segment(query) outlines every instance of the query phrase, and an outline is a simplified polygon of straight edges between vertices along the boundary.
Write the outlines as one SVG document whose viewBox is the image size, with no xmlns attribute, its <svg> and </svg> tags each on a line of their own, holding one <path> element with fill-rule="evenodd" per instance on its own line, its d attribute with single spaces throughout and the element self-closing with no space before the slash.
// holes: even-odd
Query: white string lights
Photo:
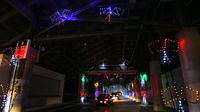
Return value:
<svg viewBox="0 0 200 112">
<path fill-rule="evenodd" d="M 1 108 L 2 109 L 6 107 L 6 105 L 7 99 L 6 101 L 7 98 L 8 86 L 4 86 L 3 84 L 0 84 L 0 96 L 2 100 L 1 105 L 2 103 Z"/>
<path fill-rule="evenodd" d="M 184 87 L 170 86 L 168 87 L 165 89 L 164 88 L 162 92 L 161 90 L 161 94 L 164 104 L 166 105 L 175 104 L 173 103 L 177 104 L 177 108 L 179 111 L 180 112 L 184 112 L 186 111 L 184 106 L 183 102 L 187 100 L 188 101 L 193 103 L 198 104 L 200 103 L 199 100 L 199 91 L 200 90 L 196 89 L 186 86 Z M 187 93 L 188 92 L 193 96 L 190 99 L 186 98 L 186 97 L 183 92 L 184 88 L 185 89 Z M 166 94 L 167 94 L 168 91 L 171 91 L 171 93 L 175 93 L 170 97 L 174 97 L 172 98 L 167 98 Z"/>
<path fill-rule="evenodd" d="M 151 54 L 153 54 L 160 53 L 161 55 L 161 60 L 162 64 L 169 64 L 171 62 L 169 58 L 169 54 L 167 53 L 172 52 L 178 52 L 177 48 L 174 48 L 170 49 L 169 47 L 170 45 L 174 45 L 174 46 L 176 45 L 176 41 L 166 38 L 162 41 L 163 40 L 156 40 L 148 44 L 148 47 Z"/>
</svg>

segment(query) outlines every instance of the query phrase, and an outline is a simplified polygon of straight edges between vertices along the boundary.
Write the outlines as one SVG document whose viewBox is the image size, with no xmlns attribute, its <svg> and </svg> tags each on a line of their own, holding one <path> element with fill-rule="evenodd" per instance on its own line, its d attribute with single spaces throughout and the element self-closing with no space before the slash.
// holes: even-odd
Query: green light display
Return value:
<svg viewBox="0 0 200 112">
<path fill-rule="evenodd" d="M 81 77 L 82 84 L 85 83 L 85 74 L 82 74 L 82 79 Z"/>
<path fill-rule="evenodd" d="M 140 73 L 140 79 L 146 81 L 148 80 L 147 74 L 146 73 L 142 73 L 141 75 Z"/>
</svg>

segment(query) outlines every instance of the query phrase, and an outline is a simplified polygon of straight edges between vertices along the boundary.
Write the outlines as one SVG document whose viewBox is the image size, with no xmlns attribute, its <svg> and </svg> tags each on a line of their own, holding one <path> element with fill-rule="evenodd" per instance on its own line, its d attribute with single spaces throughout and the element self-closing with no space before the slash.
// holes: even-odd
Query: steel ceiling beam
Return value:
<svg viewBox="0 0 200 112">
<path fill-rule="evenodd" d="M 100 38 L 101 36 L 112 35 L 112 36 L 115 35 L 131 34 L 135 34 L 136 27 L 133 28 L 135 29 L 131 29 L 135 31 L 124 30 L 126 31 L 120 30 L 122 31 L 106 31 L 96 32 L 84 33 L 64 35 L 51 36 L 47 37 L 34 38 L 33 41 L 40 42 L 57 41 L 59 41 L 67 39 L 71 39 L 88 38 L 98 38 L 96 37 Z M 164 28 L 160 27 L 156 28 L 152 27 L 151 29 L 145 29 L 145 26 L 142 32 L 145 34 L 161 33 L 166 32 L 164 33 L 169 32 L 176 32 L 180 30 L 180 27 L 168 27 Z M 133 27 L 128 27 L 131 28 Z"/>
<path fill-rule="evenodd" d="M 19 0 L 9 0 L 8 3 L 9 3 L 13 6 L 19 10 L 19 12 L 20 12 L 31 21 L 31 22 L 36 23 L 36 17 L 35 16 L 30 9 L 29 6 L 23 3 Z M 32 1 L 31 5 L 33 3 Z"/>
<path fill-rule="evenodd" d="M 37 2 L 39 0 L 35 0 L 30 3 L 27 5 L 26 5 L 22 3 L 20 2 L 22 1 L 16 0 L 6 0 L 7 2 L 8 3 L 20 11 L 22 14 L 23 15 L 31 22 L 35 22 L 36 20 L 33 14 L 28 7 L 29 7 L 33 4 Z M 29 28 L 24 32 L 23 32 L 20 34 L 14 37 L 7 42 L 0 45 L 0 47 L 4 47 L 10 45 L 24 37 L 27 33 L 27 32 L 31 31 L 31 25 L 29 25 Z M 1 18 L 0 19 L 0 23 L 3 22 L 8 19 L 12 17 L 18 13 L 18 12 L 17 10 L 12 10 L 12 11 L 5 15 Z M 20 8 L 21 7 L 23 8 Z"/>
<path fill-rule="evenodd" d="M 45 41 L 56 41 L 66 39 L 75 39 L 83 37 L 87 37 L 96 38 L 95 36 L 99 36 L 100 38 L 100 36 L 111 35 L 117 35 L 125 33 L 124 31 L 103 31 L 101 32 L 96 32 L 88 33 L 76 34 L 78 33 L 74 34 L 64 35 L 54 36 L 43 38 L 35 38 L 32 40 L 37 41 L 42 41 L 40 42 Z"/>
<path fill-rule="evenodd" d="M 4 15 L 0 18 L 0 23 L 2 23 L 6 20 L 12 17 L 18 13 L 18 11 L 17 10 L 13 10 L 9 12 Z"/>
</svg>

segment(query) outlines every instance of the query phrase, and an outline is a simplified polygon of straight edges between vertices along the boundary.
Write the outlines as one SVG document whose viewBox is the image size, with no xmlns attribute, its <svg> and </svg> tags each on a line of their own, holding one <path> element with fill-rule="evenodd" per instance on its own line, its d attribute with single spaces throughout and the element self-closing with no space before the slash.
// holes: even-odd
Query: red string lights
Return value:
<svg viewBox="0 0 200 112">
<path fill-rule="evenodd" d="M 166 49 L 167 51 L 178 52 L 177 48 L 173 49 L 175 48 L 171 49 L 169 49 L 168 46 L 172 45 L 176 45 L 176 41 L 174 40 L 172 40 L 167 38 L 165 39 L 163 40 L 165 41 L 160 40 L 156 40 L 148 44 L 148 47 L 151 54 L 154 54 L 159 53 L 163 51 L 163 49 Z"/>
<path fill-rule="evenodd" d="M 172 61 L 170 61 L 168 56 L 167 53 L 170 52 L 178 52 L 177 48 L 174 48 L 175 45 L 176 47 L 176 42 L 175 40 L 171 40 L 171 39 L 166 38 L 163 40 L 156 40 L 148 44 L 148 47 L 151 54 L 162 53 L 161 56 L 162 56 L 161 60 L 162 64 L 166 64 L 166 63 L 168 64 Z"/>
</svg>

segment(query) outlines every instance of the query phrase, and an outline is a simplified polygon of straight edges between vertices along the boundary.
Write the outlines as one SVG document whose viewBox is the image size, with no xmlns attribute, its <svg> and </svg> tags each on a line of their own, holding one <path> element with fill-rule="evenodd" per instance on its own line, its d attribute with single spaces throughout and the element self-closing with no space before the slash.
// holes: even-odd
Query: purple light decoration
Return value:
<svg viewBox="0 0 200 112">
<path fill-rule="evenodd" d="M 73 21 L 80 20 L 78 18 L 74 17 L 71 15 L 71 11 L 67 9 L 65 9 L 61 12 L 63 13 L 58 12 L 58 11 L 54 13 L 54 14 L 50 16 L 50 19 L 54 22 L 59 22 L 57 23 L 62 22 L 63 22 L 67 20 L 68 21 Z"/>
<path fill-rule="evenodd" d="M 96 0 L 92 2 L 76 11 L 74 12 L 69 11 L 71 10 L 65 9 L 61 12 L 58 12 L 58 11 L 51 15 L 50 18 L 53 22 L 58 22 L 58 24 L 63 23 L 65 22 L 63 21 L 76 21 L 80 19 L 77 18 L 73 16 L 75 16 L 81 13 L 81 12 L 86 10 L 90 8 L 95 6 L 96 5 L 103 0 Z"/>
<path fill-rule="evenodd" d="M 103 64 L 99 66 L 99 69 L 106 69 L 106 67 L 105 63 L 101 63 Z"/>
<path fill-rule="evenodd" d="M 112 15 L 112 8 L 110 7 L 108 7 L 108 11 L 109 9 L 108 14 L 111 15 Z"/>
<path fill-rule="evenodd" d="M 95 97 L 98 97 L 99 93 L 99 91 L 97 87 L 95 90 Z"/>
<path fill-rule="evenodd" d="M 95 6 L 100 2 L 103 0 L 96 0 L 83 7 L 72 13 L 72 16 L 75 16 L 88 9 Z"/>
<path fill-rule="evenodd" d="M 122 16 L 124 13 L 125 11 L 126 10 L 119 7 L 113 7 L 113 9 L 110 5 L 109 7 L 102 7 L 98 10 L 100 11 L 99 14 L 102 15 L 109 15 L 118 16 Z"/>
</svg>

